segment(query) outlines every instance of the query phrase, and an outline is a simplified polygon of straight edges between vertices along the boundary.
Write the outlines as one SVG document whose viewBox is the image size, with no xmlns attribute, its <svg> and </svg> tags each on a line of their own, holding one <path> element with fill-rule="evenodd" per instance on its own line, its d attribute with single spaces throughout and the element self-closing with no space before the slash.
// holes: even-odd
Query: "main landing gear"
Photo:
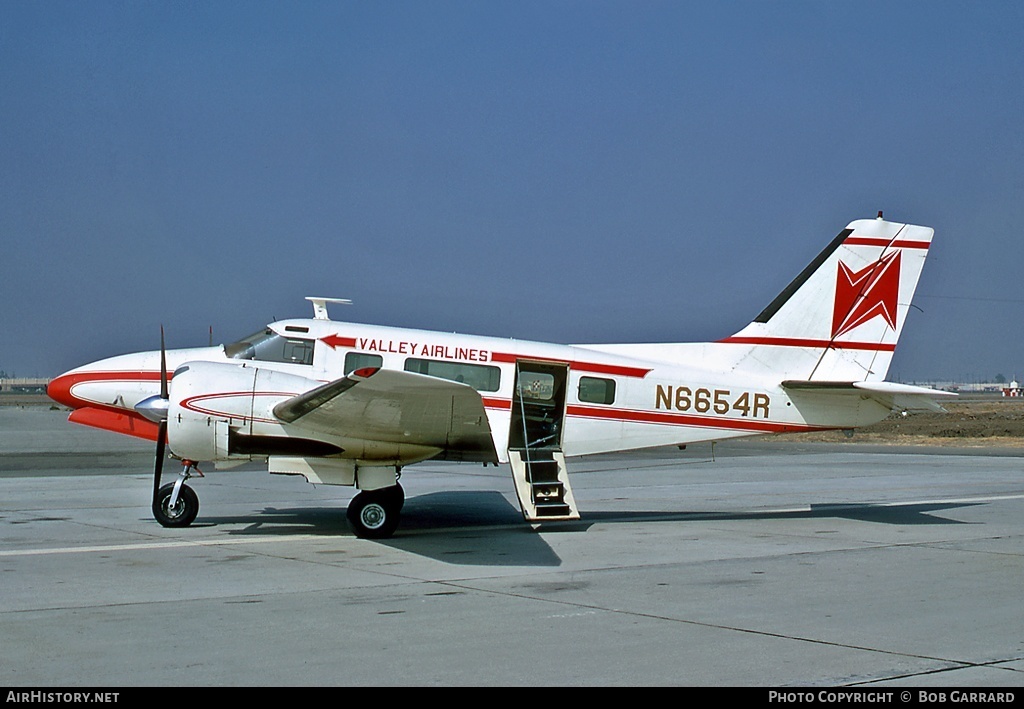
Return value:
<svg viewBox="0 0 1024 709">
<path fill-rule="evenodd" d="M 193 476 L 193 470 L 196 476 L 203 478 L 203 474 L 194 461 L 182 460 L 183 470 L 176 482 L 167 484 L 159 488 L 154 496 L 152 510 L 155 518 L 162 526 L 172 528 L 186 527 L 192 524 L 198 514 L 199 506 L 198 496 L 192 488 L 185 484 L 186 480 Z"/>
<path fill-rule="evenodd" d="M 392 536 L 399 524 L 401 511 L 406 500 L 402 486 L 397 483 L 380 489 L 361 491 L 352 499 L 347 508 L 347 518 L 356 536 L 369 539 L 383 539 Z M 196 492 L 185 483 L 191 476 L 205 477 L 195 461 L 186 459 L 182 461 L 183 470 L 175 482 L 160 486 L 160 471 L 162 459 L 158 458 L 152 509 L 154 517 L 163 527 L 180 528 L 190 526 L 198 516 L 199 502 Z"/>
<path fill-rule="evenodd" d="M 404 491 L 400 484 L 375 490 L 360 491 L 350 502 L 347 509 L 347 518 L 356 536 L 371 539 L 379 539 L 391 537 L 399 523 L 400 514 L 405 500 Z"/>
</svg>

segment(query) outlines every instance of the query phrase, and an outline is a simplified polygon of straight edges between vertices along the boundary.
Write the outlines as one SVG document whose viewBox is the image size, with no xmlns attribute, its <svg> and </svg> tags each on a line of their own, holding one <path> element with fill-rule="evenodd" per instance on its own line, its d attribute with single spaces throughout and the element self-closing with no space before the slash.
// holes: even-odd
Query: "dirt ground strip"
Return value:
<svg viewBox="0 0 1024 709">
<path fill-rule="evenodd" d="M 835 442 L 847 441 L 852 442 L 891 443 L 905 445 L 923 444 L 934 445 L 1024 447 L 1024 398 L 985 397 L 965 398 L 950 403 L 942 403 L 947 412 L 908 412 L 905 416 L 895 412 L 882 422 L 856 430 L 851 438 L 839 431 L 813 434 L 788 434 L 795 439 Z"/>
</svg>

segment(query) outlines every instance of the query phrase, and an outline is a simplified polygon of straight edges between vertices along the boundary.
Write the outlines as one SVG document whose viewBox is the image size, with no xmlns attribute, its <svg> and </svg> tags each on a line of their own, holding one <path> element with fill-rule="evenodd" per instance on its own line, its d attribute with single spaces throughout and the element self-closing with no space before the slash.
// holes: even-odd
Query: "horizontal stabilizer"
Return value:
<svg viewBox="0 0 1024 709">
<path fill-rule="evenodd" d="M 914 410 L 945 411 L 938 401 L 957 397 L 956 393 L 937 390 L 929 388 L 883 381 L 851 381 L 787 380 L 780 383 L 784 389 L 792 391 L 805 391 L 839 395 L 849 395 L 868 396 L 891 409 L 900 410 Z"/>
</svg>

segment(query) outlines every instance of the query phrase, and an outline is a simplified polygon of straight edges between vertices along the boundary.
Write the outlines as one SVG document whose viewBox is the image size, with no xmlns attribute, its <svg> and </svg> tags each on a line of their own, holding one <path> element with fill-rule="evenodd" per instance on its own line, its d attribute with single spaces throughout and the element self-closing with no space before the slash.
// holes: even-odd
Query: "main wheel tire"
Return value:
<svg viewBox="0 0 1024 709">
<path fill-rule="evenodd" d="M 152 506 L 152 510 L 155 518 L 163 527 L 177 528 L 190 526 L 196 517 L 199 509 L 199 502 L 197 494 L 188 486 L 183 484 L 180 489 L 178 498 L 173 509 L 169 504 L 173 493 L 174 483 L 170 483 L 160 488 Z"/>
<path fill-rule="evenodd" d="M 396 483 L 396 485 L 381 489 L 375 492 L 389 496 L 396 508 L 399 513 L 403 509 L 405 501 L 405 495 L 404 490 L 401 485 Z"/>
<path fill-rule="evenodd" d="M 376 539 L 389 538 L 397 528 L 399 521 L 402 500 L 397 497 L 388 488 L 383 490 L 363 491 L 356 495 L 349 504 L 347 511 L 347 517 L 355 535 L 361 538 Z"/>
</svg>

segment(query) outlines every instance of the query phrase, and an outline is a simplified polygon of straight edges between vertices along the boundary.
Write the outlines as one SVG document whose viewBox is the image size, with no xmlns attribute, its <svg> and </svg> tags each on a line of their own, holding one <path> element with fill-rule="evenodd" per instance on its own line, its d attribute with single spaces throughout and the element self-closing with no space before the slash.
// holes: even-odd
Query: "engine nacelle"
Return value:
<svg viewBox="0 0 1024 709">
<path fill-rule="evenodd" d="M 254 367 L 247 363 L 203 362 L 188 362 L 176 370 L 170 384 L 170 404 L 168 414 L 168 443 L 171 451 L 177 456 L 199 461 L 242 460 L 276 454 L 330 455 L 342 451 L 339 447 L 327 441 L 309 439 L 307 432 L 300 438 L 290 436 L 286 426 L 274 417 L 272 409 L 276 404 L 319 385 L 318 381 L 272 370 Z"/>
<path fill-rule="evenodd" d="M 309 424 L 304 419 L 288 424 L 273 415 L 275 405 L 322 385 L 319 381 L 245 363 L 209 362 L 193 361 L 179 367 L 170 382 L 168 418 L 168 442 L 171 452 L 178 457 L 199 461 L 240 461 L 273 457 L 306 458 L 350 458 L 359 467 L 393 467 L 421 461 L 437 455 L 441 449 L 436 446 L 364 435 L 361 431 L 346 431 L 339 427 Z"/>
</svg>

